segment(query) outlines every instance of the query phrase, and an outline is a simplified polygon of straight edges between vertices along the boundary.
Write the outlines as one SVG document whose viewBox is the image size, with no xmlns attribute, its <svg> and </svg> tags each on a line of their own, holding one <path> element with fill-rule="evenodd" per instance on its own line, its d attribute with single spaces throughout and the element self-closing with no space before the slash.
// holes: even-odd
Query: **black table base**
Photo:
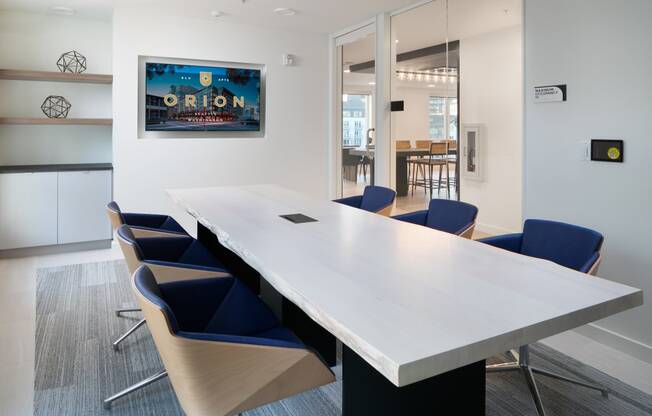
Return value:
<svg viewBox="0 0 652 416">
<path fill-rule="evenodd" d="M 481 416 L 485 414 L 485 360 L 478 362 L 402 387 L 397 387 L 349 348 L 343 346 L 343 416 L 359 416 L 366 415 L 383 416 L 414 415 L 448 415 Z"/>
<path fill-rule="evenodd" d="M 317 351 L 328 365 L 332 367 L 336 365 L 336 338 L 309 317 L 299 308 L 283 296 L 282 301 L 282 323 L 290 329 L 307 345 Z M 237 255 L 220 243 L 214 233 L 201 224 L 197 222 L 198 239 L 231 273 L 250 287 L 256 294 L 260 295 L 261 275 Z"/>
<path fill-rule="evenodd" d="M 299 308 L 283 296 L 282 303 L 282 317 L 283 325 L 287 327 L 291 330 L 301 339 L 303 343 L 317 351 L 328 366 L 333 367 L 336 365 L 336 348 L 337 350 L 336 338 L 313 320 Z"/>
<path fill-rule="evenodd" d="M 249 287 L 255 294 L 260 294 L 260 274 L 245 262 L 236 254 L 221 244 L 213 232 L 198 222 L 197 225 L 197 238 L 233 275 L 237 277 Z"/>
</svg>

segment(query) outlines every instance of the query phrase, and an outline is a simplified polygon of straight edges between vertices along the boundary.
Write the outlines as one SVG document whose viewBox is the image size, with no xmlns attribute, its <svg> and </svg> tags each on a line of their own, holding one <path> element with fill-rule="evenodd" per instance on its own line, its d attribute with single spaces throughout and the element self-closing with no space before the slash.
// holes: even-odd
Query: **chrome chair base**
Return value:
<svg viewBox="0 0 652 416">
<path fill-rule="evenodd" d="M 527 383 L 533 398 L 539 416 L 545 416 L 545 412 L 534 376 L 535 373 L 538 374 L 595 390 L 600 391 L 603 397 L 608 398 L 609 392 L 607 388 L 556 374 L 536 367 L 532 367 L 529 362 L 529 345 L 519 347 L 519 352 L 514 351 L 510 351 L 517 361 L 486 366 L 486 373 L 505 372 L 518 371 L 522 373 Z"/>
<path fill-rule="evenodd" d="M 168 375 L 166 370 L 162 370 L 152 376 L 145 379 L 127 388 L 108 398 L 103 401 L 103 407 L 107 410 L 111 408 L 112 404 L 115 400 L 119 399 L 131 393 L 141 389 L 167 376 Z"/>
<path fill-rule="evenodd" d="M 116 340 L 112 345 L 114 350 L 118 350 L 119 344 L 123 341 L 140 327 L 146 322 L 145 319 L 142 319 L 139 321 L 131 328 L 125 333 Z"/>
</svg>

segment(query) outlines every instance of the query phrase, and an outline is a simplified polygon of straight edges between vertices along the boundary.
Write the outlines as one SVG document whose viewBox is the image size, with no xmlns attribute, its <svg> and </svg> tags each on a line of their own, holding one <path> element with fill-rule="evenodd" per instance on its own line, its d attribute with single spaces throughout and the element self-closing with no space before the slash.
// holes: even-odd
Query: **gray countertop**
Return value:
<svg viewBox="0 0 652 416">
<path fill-rule="evenodd" d="M 39 172 L 48 172 L 71 171 L 80 171 L 103 170 L 112 170 L 113 168 L 112 163 L 85 163 L 83 164 L 53 164 L 31 165 L 10 165 L 0 166 L 0 173 L 16 173 Z"/>
</svg>

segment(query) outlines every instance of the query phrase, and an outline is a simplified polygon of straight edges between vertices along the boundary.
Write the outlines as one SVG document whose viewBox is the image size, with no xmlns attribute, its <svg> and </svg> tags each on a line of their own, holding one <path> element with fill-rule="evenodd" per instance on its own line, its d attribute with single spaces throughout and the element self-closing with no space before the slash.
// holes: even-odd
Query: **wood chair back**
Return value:
<svg viewBox="0 0 652 416">
<path fill-rule="evenodd" d="M 447 142 L 432 142 L 430 145 L 430 156 L 440 157 L 447 156 L 449 151 L 448 144 Z"/>
<path fill-rule="evenodd" d="M 457 150 L 458 145 L 456 140 L 444 140 L 447 144 L 448 142 L 448 151 Z"/>
<path fill-rule="evenodd" d="M 419 149 L 429 149 L 432 142 L 433 141 L 427 140 L 416 140 L 415 145 L 416 148 Z"/>
<path fill-rule="evenodd" d="M 334 375 L 315 354 L 307 349 L 199 340 L 181 337 L 172 332 L 172 326 L 163 310 L 143 295 L 135 285 L 135 280 L 132 276 L 132 286 L 176 395 L 185 413 L 189 415 L 236 415 L 244 411 L 300 393 L 335 381 Z"/>
<path fill-rule="evenodd" d="M 398 150 L 402 150 L 411 149 L 412 145 L 410 140 L 396 140 L 396 149 Z"/>
<path fill-rule="evenodd" d="M 121 236 L 120 233 L 117 233 L 118 242 L 128 267 L 129 273 L 132 274 L 142 265 L 143 260 L 141 256 L 139 251 L 133 242 L 129 241 Z"/>
<path fill-rule="evenodd" d="M 119 211 L 118 211 L 110 205 L 107 205 L 107 214 L 109 218 L 112 228 L 113 232 L 115 232 L 122 224 L 123 226 L 123 221 Z"/>
<path fill-rule="evenodd" d="M 599 268 L 600 264 L 602 260 L 602 255 L 603 254 L 599 253 L 598 257 L 587 273 L 590 275 L 595 276 L 597 275 L 597 272 Z"/>
</svg>

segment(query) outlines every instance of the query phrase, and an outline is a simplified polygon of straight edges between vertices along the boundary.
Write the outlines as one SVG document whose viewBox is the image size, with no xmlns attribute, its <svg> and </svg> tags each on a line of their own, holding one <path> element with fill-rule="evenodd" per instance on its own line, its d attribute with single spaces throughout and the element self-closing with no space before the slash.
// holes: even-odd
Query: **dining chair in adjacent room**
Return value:
<svg viewBox="0 0 652 416">
<path fill-rule="evenodd" d="M 471 238 L 475 225 L 478 212 L 478 208 L 473 205 L 463 202 L 453 200 L 437 199 L 430 200 L 429 209 L 400 215 L 392 217 L 393 218 L 402 221 L 420 225 L 457 235 L 466 238 Z"/>
<path fill-rule="evenodd" d="M 126 224 L 130 226 L 135 237 L 167 237 L 172 236 L 187 235 L 187 233 L 179 223 L 171 217 L 167 215 L 142 213 L 123 213 L 118 205 L 114 200 L 107 205 L 107 212 L 114 232 L 121 226 Z"/>
<path fill-rule="evenodd" d="M 412 181 L 421 180 L 426 181 L 425 170 L 422 165 L 417 164 L 413 162 L 424 160 L 428 158 L 427 152 L 426 154 L 414 157 L 411 158 L 411 163 L 413 168 L 411 174 L 408 178 L 409 183 L 412 187 L 412 194 L 414 194 L 414 189 L 415 183 Z M 425 150 L 429 151 L 432 140 L 415 140 L 415 149 L 420 150 Z M 424 192 L 426 189 L 424 186 Z M 419 179 L 419 174 L 421 176 Z"/>
<path fill-rule="evenodd" d="M 288 329 L 282 326 L 271 310 L 239 280 L 230 276 L 166 283 L 159 283 L 148 266 L 143 266 L 133 275 L 132 286 L 144 313 L 165 370 L 153 376 L 156 380 L 168 376 L 183 410 L 188 416 L 211 415 L 232 415 L 336 381 L 331 370 L 313 350 L 307 347 Z M 105 401 L 105 407 L 110 407 L 112 401 L 132 391 L 119 393 Z"/>
<path fill-rule="evenodd" d="M 117 231 L 117 238 L 128 266 L 129 272 L 132 273 L 143 264 L 147 264 L 153 272 L 159 282 L 167 282 L 203 278 L 217 275 L 224 276 L 231 275 L 226 269 L 210 252 L 202 243 L 188 235 L 181 235 L 173 237 L 150 237 L 136 238 L 129 225 L 121 225 Z M 137 329 L 145 323 L 145 319 L 142 319 L 113 343 L 113 348 L 117 349 L 120 344 Z M 133 311 L 140 311 L 140 309 L 133 309 Z"/>
<path fill-rule="evenodd" d="M 411 141 L 409 140 L 396 140 L 396 150 L 404 150 L 411 149 Z"/>
<path fill-rule="evenodd" d="M 565 267 L 584 273 L 595 275 L 601 260 L 602 234 L 590 229 L 566 223 L 539 219 L 527 219 L 524 224 L 523 232 L 481 239 L 481 242 L 506 250 L 524 255 L 551 261 Z M 529 345 L 519 347 L 519 352 L 514 351 L 510 352 L 517 360 L 513 362 L 491 365 L 487 366 L 487 372 L 498 372 L 517 371 L 523 374 L 533 397 L 535 405 L 540 416 L 544 416 L 545 412 L 533 374 L 538 374 L 600 391 L 605 398 L 609 395 L 607 388 L 557 374 L 531 365 L 529 354 Z"/>
<path fill-rule="evenodd" d="M 362 195 L 353 196 L 334 200 L 335 202 L 363 210 L 380 214 L 386 216 L 390 214 L 396 195 L 395 191 L 389 188 L 378 186 L 366 186 Z"/>
<path fill-rule="evenodd" d="M 452 172 L 456 174 L 449 177 L 450 186 L 456 190 L 457 188 L 457 171 L 456 167 L 458 158 L 458 144 L 457 140 L 448 139 L 444 141 L 448 143 L 448 152 L 447 156 L 448 162 L 449 167 L 448 172 Z M 452 164 L 452 170 L 449 168 Z"/>
<path fill-rule="evenodd" d="M 447 142 L 443 141 L 441 142 L 431 142 L 428 156 L 417 160 L 415 163 L 424 173 L 423 180 L 413 177 L 412 184 L 413 182 L 412 195 L 416 186 L 423 186 L 425 190 L 428 190 L 431 198 L 434 184 L 436 183 L 438 194 L 441 188 L 443 170 L 446 169 L 446 184 L 448 192 L 448 197 L 450 198 L 450 180 L 448 161 L 448 157 L 449 151 Z M 435 167 L 439 167 L 438 178 L 436 182 L 433 178 L 433 172 Z"/>
</svg>

